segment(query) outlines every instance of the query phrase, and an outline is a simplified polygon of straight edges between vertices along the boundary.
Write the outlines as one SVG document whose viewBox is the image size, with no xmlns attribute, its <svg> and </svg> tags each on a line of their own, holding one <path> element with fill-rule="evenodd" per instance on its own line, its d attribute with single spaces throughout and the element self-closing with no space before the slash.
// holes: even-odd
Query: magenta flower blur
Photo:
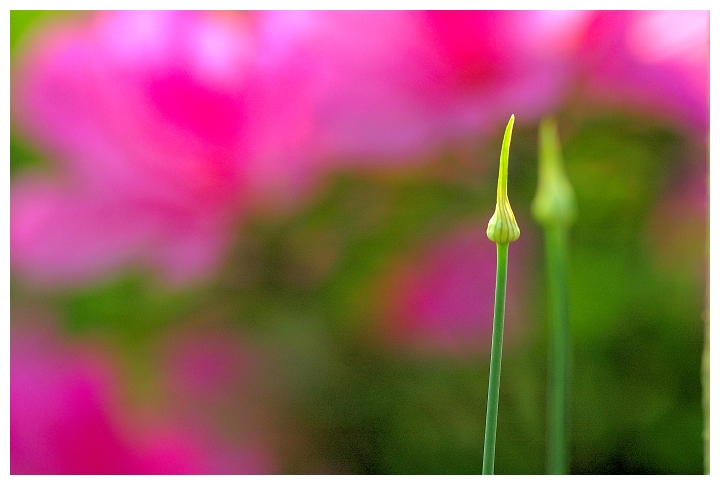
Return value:
<svg viewBox="0 0 720 485">
<path fill-rule="evenodd" d="M 393 276 L 387 292 L 387 309 L 384 319 L 384 333 L 394 344 L 421 352 L 443 355 L 461 355 L 476 354 L 481 349 L 489 352 L 492 329 L 495 283 L 496 253 L 495 245 L 489 242 L 480 222 L 455 231 L 439 242 L 430 247 Z M 506 317 L 506 326 L 510 335 L 517 331 L 520 316 L 519 305 L 508 305 Z M 511 265 L 508 277 L 508 300 L 517 302 L 521 289 L 512 268 L 521 264 Z M 516 250 L 510 257 L 519 256 Z"/>
<path fill-rule="evenodd" d="M 184 399 L 211 400 L 221 396 L 236 392 L 238 388 L 243 388 L 254 368 L 251 350 L 244 345 L 240 336 L 225 328 L 204 326 L 175 332 L 164 345 L 162 363 L 167 369 L 167 382 L 171 391 Z"/>
<path fill-rule="evenodd" d="M 40 282 L 84 282 L 126 265 L 151 265 L 169 280 L 183 283 L 206 275 L 217 267 L 231 239 L 235 222 L 245 209 L 249 197 L 271 178 L 283 151 L 301 139 L 306 121 L 283 110 L 293 102 L 283 100 L 272 84 L 259 79 L 272 69 L 258 60 L 258 43 L 246 18 L 239 14 L 196 12 L 139 12 L 96 13 L 42 31 L 20 58 L 13 72 L 12 113 L 16 128 L 61 165 L 56 179 L 27 176 L 13 183 L 11 201 L 11 251 L 13 268 Z"/>
<path fill-rule="evenodd" d="M 194 423 L 243 445 L 233 459 L 243 457 L 252 468 L 261 472 L 276 468 L 276 450 L 283 447 L 284 433 L 278 433 L 278 413 L 267 393 L 268 376 L 273 374 L 273 366 L 262 360 L 264 355 L 237 328 L 200 319 L 196 323 L 169 333 L 159 344 L 157 366 L 168 399 L 181 420 Z"/>
<path fill-rule="evenodd" d="M 709 125 L 709 11 L 607 11 L 595 13 L 584 38 L 580 61 L 585 64 L 588 92 L 602 103 L 612 102 L 624 106 L 632 106 L 675 118 L 705 131 Z"/>
<path fill-rule="evenodd" d="M 709 251 L 708 241 L 709 231 L 709 179 L 706 165 L 696 163 L 696 168 L 687 171 L 682 178 L 673 184 L 668 192 L 655 206 L 648 217 L 645 235 L 649 253 L 657 269 L 663 273 L 675 277 L 686 277 L 689 281 L 702 282 L 707 280 Z"/>
<path fill-rule="evenodd" d="M 23 329 L 13 331 L 11 342 L 10 439 L 10 465 L 12 474 L 183 474 L 222 473 L 267 473 L 269 461 L 262 450 L 250 448 L 239 449 L 222 444 L 183 421 L 183 427 L 154 418 L 152 427 L 138 419 L 137 410 L 126 409 L 122 402 L 116 369 L 108 358 L 102 356 L 98 349 L 92 350 L 63 342 L 49 332 Z"/>
<path fill-rule="evenodd" d="M 527 123 L 553 108 L 560 98 L 572 68 L 570 61 L 586 16 L 583 12 L 443 11 L 315 11 L 311 12 L 265 12 L 267 30 L 276 32 L 285 39 L 281 46 L 287 59 L 300 59 L 312 67 L 315 96 L 317 153 L 334 162 L 385 165 L 416 163 L 430 151 L 450 142 L 470 139 L 497 129 L 511 112 Z"/>
</svg>

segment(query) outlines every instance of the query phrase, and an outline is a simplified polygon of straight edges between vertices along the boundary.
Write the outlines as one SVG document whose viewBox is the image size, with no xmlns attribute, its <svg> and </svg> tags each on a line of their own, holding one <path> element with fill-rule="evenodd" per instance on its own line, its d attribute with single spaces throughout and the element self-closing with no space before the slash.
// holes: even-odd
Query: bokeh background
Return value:
<svg viewBox="0 0 720 485">
<path fill-rule="evenodd" d="M 11 367 L 10 473 L 475 474 L 481 471 L 495 271 L 495 247 L 484 234 L 493 211 L 502 131 L 511 113 L 517 116 L 510 155 L 509 196 L 523 234 L 511 247 L 495 473 L 544 473 L 546 404 L 547 318 L 543 234 L 529 212 L 537 181 L 537 126 L 543 115 L 557 118 L 568 175 L 577 196 L 578 218 L 571 230 L 568 267 L 571 339 L 570 470 L 576 474 L 701 474 L 704 469 L 701 362 L 707 318 L 709 87 L 709 11 L 519 12 L 322 12 L 75 12 L 11 11 Z"/>
</svg>

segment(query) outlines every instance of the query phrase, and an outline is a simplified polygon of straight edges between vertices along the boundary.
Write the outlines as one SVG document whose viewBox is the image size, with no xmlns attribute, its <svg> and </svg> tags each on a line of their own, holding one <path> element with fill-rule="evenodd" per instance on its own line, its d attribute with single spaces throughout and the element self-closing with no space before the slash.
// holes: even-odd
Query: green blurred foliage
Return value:
<svg viewBox="0 0 720 485">
<path fill-rule="evenodd" d="M 52 16 L 53 11 L 33 10 L 10 10 L 10 43 L 11 53 L 14 53 L 16 47 L 29 28 L 39 20 L 44 17 Z"/>
<path fill-rule="evenodd" d="M 39 28 L 45 23 L 70 15 L 79 15 L 76 11 L 27 10 L 10 10 L 10 47 L 11 59 L 13 59 L 18 49 L 22 47 L 24 41 L 35 29 Z M 48 169 L 50 165 L 47 161 L 45 155 L 36 149 L 14 133 L 11 133 L 10 144 L 10 173 L 12 177 L 25 169 Z"/>
<path fill-rule="evenodd" d="M 25 170 L 48 170 L 49 164 L 45 156 L 17 137 L 11 135 L 10 148 L 10 173 L 11 177 Z"/>
<path fill-rule="evenodd" d="M 36 28 L 40 24 L 47 21 L 53 21 L 68 16 L 73 16 L 82 15 L 83 11 L 61 10 L 10 10 L 10 43 L 11 55 L 15 53 L 17 47 L 22 44 L 24 38 L 28 36 L 29 32 Z"/>
</svg>

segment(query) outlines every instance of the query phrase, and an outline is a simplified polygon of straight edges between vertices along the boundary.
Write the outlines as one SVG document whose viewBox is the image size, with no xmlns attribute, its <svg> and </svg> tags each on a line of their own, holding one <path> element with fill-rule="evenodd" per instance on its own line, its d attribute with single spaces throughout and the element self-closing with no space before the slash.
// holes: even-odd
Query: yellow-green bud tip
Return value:
<svg viewBox="0 0 720 485">
<path fill-rule="evenodd" d="M 539 160 L 538 189 L 531 207 L 532 213 L 536 221 L 543 225 L 558 225 L 566 227 L 572 223 L 576 216 L 576 207 L 573 189 L 564 171 L 556 121 L 546 118 L 541 121 L 539 132 Z"/>
<path fill-rule="evenodd" d="M 516 221 L 507 196 L 508 164 L 509 152 L 512 130 L 514 123 L 514 115 L 512 115 L 507 125 L 503 139 L 500 160 L 500 166 L 498 179 L 496 208 L 494 213 L 488 224 L 487 235 L 490 240 L 497 243 L 508 243 L 519 239 L 520 231 Z"/>
</svg>

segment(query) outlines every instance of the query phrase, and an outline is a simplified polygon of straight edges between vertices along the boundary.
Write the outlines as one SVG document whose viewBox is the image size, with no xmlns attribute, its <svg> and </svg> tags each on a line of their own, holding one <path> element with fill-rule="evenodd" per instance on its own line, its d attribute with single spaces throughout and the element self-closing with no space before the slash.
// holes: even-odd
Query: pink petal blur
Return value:
<svg viewBox="0 0 720 485">
<path fill-rule="evenodd" d="M 397 345 L 427 353 L 446 355 L 463 355 L 484 350 L 489 351 L 494 309 L 496 258 L 496 247 L 485 235 L 482 224 L 476 224 L 458 229 L 442 240 L 432 245 L 395 275 L 386 294 L 390 295 L 384 324 L 387 337 Z M 522 266 L 517 259 L 519 247 L 513 244 L 510 257 L 515 259 L 508 276 L 507 300 L 515 303 L 507 305 L 506 328 L 510 333 L 515 332 L 519 322 L 521 303 L 517 271 L 512 269 Z"/>
<path fill-rule="evenodd" d="M 185 399 L 191 398 L 209 400 L 228 394 L 246 381 L 253 367 L 250 350 L 243 347 L 241 338 L 227 329 L 203 328 L 177 331 L 165 344 L 163 365 L 169 371 L 167 380 L 173 392 Z"/>
<path fill-rule="evenodd" d="M 280 94 L 260 78 L 274 78 L 273 67 L 259 64 L 257 40 L 246 16 L 230 13 L 141 11 L 89 14 L 41 32 L 29 45 L 13 69 L 12 114 L 16 129 L 58 161 L 67 184 L 39 189 L 45 183 L 14 184 L 10 232 L 21 231 L 11 246 L 13 266 L 37 282 L 90 280 L 131 264 L 154 266 L 170 282 L 184 283 L 211 274 L 221 261 L 251 195 L 270 187 L 273 174 L 297 171 L 286 170 L 285 153 L 305 138 L 307 119 L 284 111 Z M 111 234 L 123 235 L 113 245 Z"/>
<path fill-rule="evenodd" d="M 609 11 L 596 13 L 584 37 L 581 61 L 585 66 L 589 93 L 600 102 L 610 102 L 624 106 L 632 106 L 683 121 L 693 127 L 706 131 L 709 123 L 709 11 Z"/>
<path fill-rule="evenodd" d="M 450 142 L 469 139 L 492 131 L 513 112 L 526 123 L 554 108 L 559 100 L 572 72 L 571 55 L 581 33 L 587 14 L 580 12 L 512 12 L 508 11 L 436 12 L 402 11 L 314 12 L 269 12 L 264 14 L 267 29 L 281 38 L 278 55 L 299 59 L 312 66 L 317 116 L 317 152 L 335 163 L 396 164 L 417 163 L 419 157 Z"/>
<path fill-rule="evenodd" d="M 151 427 L 136 420 L 137 413 L 124 408 L 117 377 L 117 370 L 111 360 L 101 354 L 98 348 L 91 350 L 61 341 L 48 331 L 29 330 L 14 330 L 11 341 L 11 375 L 10 458 L 12 474 L 152 474 L 267 473 L 269 461 L 261 449 L 241 448 L 221 445 L 188 426 L 182 428 L 156 420 Z"/>
<path fill-rule="evenodd" d="M 645 234 L 648 245 L 648 252 L 652 257 L 655 265 L 663 274 L 677 278 L 683 276 L 694 282 L 706 281 L 709 255 L 708 237 L 709 233 L 709 183 L 707 166 L 696 162 L 692 170 L 688 170 L 677 180 L 654 208 L 648 217 Z"/>
<path fill-rule="evenodd" d="M 220 256 L 229 242 L 229 229 L 212 213 L 205 219 L 188 215 L 186 211 L 170 206 L 163 207 L 146 200 L 129 200 L 98 193 L 65 189 L 48 181 L 35 178 L 25 178 L 14 182 L 11 192 L 11 261 L 14 269 L 35 282 L 47 285 L 58 284 L 82 284 L 119 269 L 143 264 L 156 268 L 171 281 L 184 282 L 202 277 L 208 269 L 220 264 Z"/>
</svg>

